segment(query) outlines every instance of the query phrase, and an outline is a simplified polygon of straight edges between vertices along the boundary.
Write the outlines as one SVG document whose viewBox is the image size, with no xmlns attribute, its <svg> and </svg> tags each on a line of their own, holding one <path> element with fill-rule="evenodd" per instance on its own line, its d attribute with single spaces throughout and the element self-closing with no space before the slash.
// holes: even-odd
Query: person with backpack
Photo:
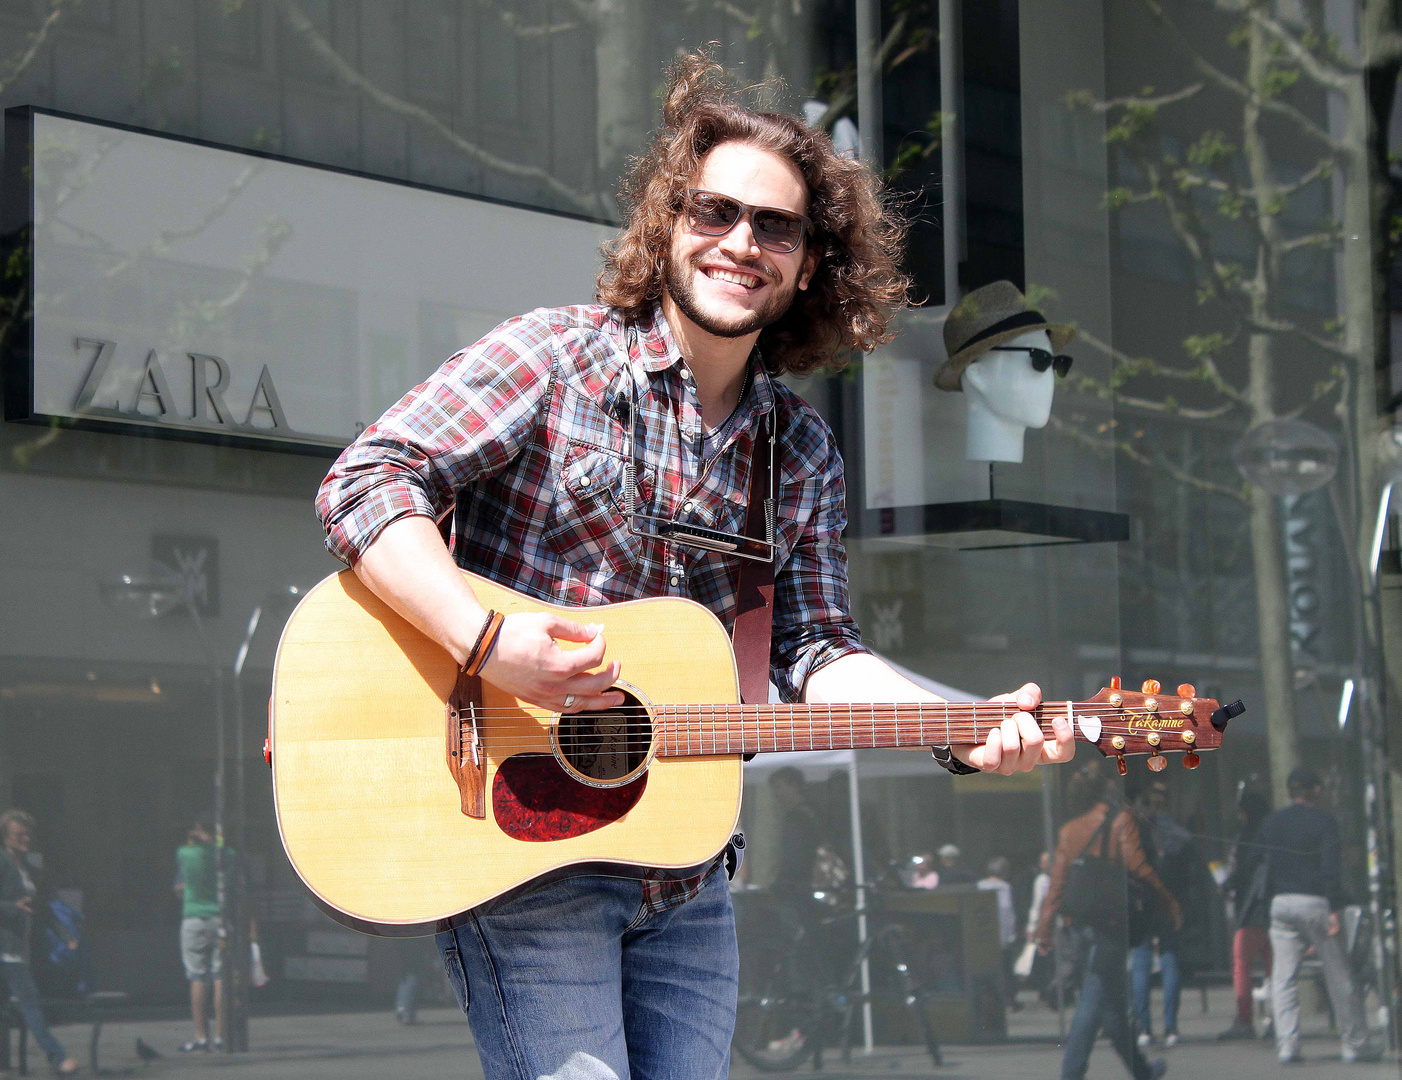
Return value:
<svg viewBox="0 0 1402 1080">
<path fill-rule="evenodd" d="M 1129 1024 L 1126 977 L 1127 895 L 1130 880 L 1136 880 L 1160 896 L 1174 929 L 1181 927 L 1180 905 L 1160 880 L 1145 855 L 1134 818 L 1125 807 L 1117 786 L 1105 780 L 1098 764 L 1085 767 L 1072 778 L 1068 793 L 1068 809 L 1075 816 L 1060 829 L 1047 896 L 1042 905 L 1037 932 L 1038 951 L 1050 952 L 1058 913 L 1070 922 L 1077 947 L 1085 952 L 1084 977 L 1076 1010 L 1067 1035 L 1061 1073 L 1063 1080 L 1083 1080 L 1095 1041 L 1103 1028 L 1134 1080 L 1156 1080 L 1167 1072 L 1164 1060 L 1149 1061 L 1137 1045 Z"/>
<path fill-rule="evenodd" d="M 1246 790 L 1238 799 L 1239 836 L 1230 855 L 1228 873 L 1222 889 L 1232 898 L 1235 927 L 1232 946 L 1232 968 L 1236 1013 L 1233 1024 L 1217 1036 L 1220 1041 L 1255 1039 L 1252 1009 L 1252 967 L 1259 960 L 1263 965 L 1267 980 L 1271 976 L 1272 956 L 1268 933 L 1270 900 L 1266 878 L 1268 869 L 1258 835 L 1261 824 L 1270 813 L 1270 803 L 1262 793 Z"/>
<path fill-rule="evenodd" d="M 1178 1042 L 1177 1020 L 1181 994 L 1180 936 L 1170 922 L 1167 910 L 1157 895 L 1137 887 L 1130 898 L 1129 939 L 1131 946 L 1131 987 L 1133 1012 L 1138 1028 L 1138 1044 L 1143 1048 L 1153 1041 L 1150 1002 L 1150 986 L 1155 949 L 1158 954 L 1163 991 L 1163 1044 L 1170 1048 Z M 1166 783 L 1154 780 L 1140 796 L 1136 820 L 1141 842 L 1156 874 L 1183 907 L 1191 891 L 1189 885 L 1195 862 L 1201 862 L 1189 832 L 1167 812 L 1168 794 Z"/>
</svg>

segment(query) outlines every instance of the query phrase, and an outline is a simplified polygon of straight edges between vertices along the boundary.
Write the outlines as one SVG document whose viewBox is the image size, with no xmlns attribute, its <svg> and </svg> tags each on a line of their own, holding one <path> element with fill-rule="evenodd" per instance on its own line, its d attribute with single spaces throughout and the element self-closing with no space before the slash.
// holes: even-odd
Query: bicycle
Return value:
<svg viewBox="0 0 1402 1080">
<path fill-rule="evenodd" d="M 936 1067 L 943 1064 L 940 1046 L 927 1009 L 926 992 L 908 960 L 911 953 L 902 924 L 884 919 L 878 908 L 855 911 L 819 920 L 810 925 L 825 927 L 866 915 L 870 932 L 835 979 L 823 980 L 815 940 L 807 924 L 781 911 L 782 941 L 776 952 L 760 961 L 758 972 L 741 988 L 733 1046 L 743 1059 L 764 1072 L 788 1072 L 812 1057 L 814 1071 L 821 1071 L 830 1020 L 836 1019 L 842 1062 L 850 1063 L 854 1023 L 865 1005 L 874 1000 L 872 992 L 861 992 L 862 963 L 875 956 L 896 974 L 905 1005 L 911 1010 L 921 1030 L 928 1053 Z M 876 891 L 868 886 L 867 897 L 873 900 Z"/>
</svg>

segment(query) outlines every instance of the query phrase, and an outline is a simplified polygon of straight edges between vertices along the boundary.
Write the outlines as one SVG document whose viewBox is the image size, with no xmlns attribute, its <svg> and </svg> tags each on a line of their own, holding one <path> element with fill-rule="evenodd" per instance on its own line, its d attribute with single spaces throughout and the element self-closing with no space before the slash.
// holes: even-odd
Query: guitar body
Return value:
<svg viewBox="0 0 1402 1080">
<path fill-rule="evenodd" d="M 349 570 L 321 581 L 302 601 L 284 629 L 276 659 L 270 714 L 273 790 L 281 839 L 295 871 L 330 915 L 356 930 L 392 936 L 432 933 L 456 925 L 472 909 L 541 877 L 590 863 L 589 872 L 620 873 L 639 866 L 682 870 L 701 866 L 722 850 L 737 824 L 743 787 L 739 755 L 658 757 L 629 784 L 601 789 L 579 783 L 556 764 L 550 736 L 557 714 L 525 704 L 484 682 L 478 723 L 486 812 L 469 817 L 449 763 L 455 723 L 447 714 L 459 673 L 451 657 L 375 597 Z M 740 701 L 731 643 L 718 620 L 700 604 L 677 598 L 646 599 L 584 610 L 549 605 L 468 574 L 481 603 L 502 612 L 545 611 L 605 625 L 609 659 L 621 661 L 620 682 L 635 688 L 638 700 L 656 705 Z"/>
</svg>

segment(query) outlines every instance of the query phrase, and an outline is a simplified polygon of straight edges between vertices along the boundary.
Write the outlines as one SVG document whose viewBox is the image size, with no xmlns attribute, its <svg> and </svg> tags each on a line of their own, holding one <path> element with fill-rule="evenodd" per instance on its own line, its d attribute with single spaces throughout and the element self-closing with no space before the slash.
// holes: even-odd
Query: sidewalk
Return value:
<svg viewBox="0 0 1402 1080">
<path fill-rule="evenodd" d="M 466 1019 L 455 1008 L 421 1010 L 419 1024 L 407 1028 L 396 1023 L 391 1012 L 267 1017 L 252 1020 L 252 1051 L 246 1054 L 180 1054 L 176 1047 L 191 1036 L 188 1020 L 107 1024 L 102 1034 L 100 1063 L 104 1069 L 160 1080 L 257 1078 L 261 1080 L 440 1080 L 482 1080 Z M 1399 1074 L 1396 1057 L 1375 1065 L 1340 1067 L 1338 1040 L 1328 1034 L 1325 1017 L 1309 1017 L 1303 1047 L 1307 1063 L 1287 1070 L 1276 1064 L 1273 1046 L 1263 1042 L 1218 1044 L 1213 1036 L 1229 1021 L 1231 1005 L 1227 990 L 1210 991 L 1205 1015 L 1197 992 L 1185 994 L 1180 1020 L 1184 1040 L 1172 1050 L 1151 1049 L 1150 1055 L 1168 1058 L 1170 1078 L 1200 1078 L 1322 1080 L 1342 1075 L 1353 1080 L 1396 1080 Z M 857 1051 L 850 1066 L 843 1064 L 835 1050 L 826 1051 L 823 1077 L 832 1080 L 908 1080 L 931 1076 L 944 1080 L 999 1080 L 1059 1077 L 1061 1053 L 1056 1043 L 1057 1015 L 1033 1005 L 1009 1016 L 1012 1043 L 996 1046 L 947 1046 L 944 1065 L 936 1071 L 922 1048 L 881 1046 L 869 1057 Z M 1087 1080 L 1122 1080 L 1127 1075 L 1114 1051 L 1102 1040 L 1093 1054 Z M 85 1067 L 89 1028 L 70 1024 L 55 1031 Z M 157 1061 L 143 1063 L 134 1052 L 137 1037 L 164 1055 Z M 731 1074 L 738 1080 L 769 1076 L 736 1059 Z M 40 1056 L 31 1044 L 31 1075 L 48 1075 Z M 791 1075 L 813 1076 L 810 1064 Z"/>
</svg>

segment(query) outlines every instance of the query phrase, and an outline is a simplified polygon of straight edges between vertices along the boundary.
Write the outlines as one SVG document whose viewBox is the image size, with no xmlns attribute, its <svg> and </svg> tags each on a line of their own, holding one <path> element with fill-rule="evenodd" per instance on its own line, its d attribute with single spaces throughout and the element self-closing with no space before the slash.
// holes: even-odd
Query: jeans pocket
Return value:
<svg viewBox="0 0 1402 1080">
<path fill-rule="evenodd" d="M 445 971 L 459 1005 L 465 1015 L 469 1012 L 470 996 L 465 972 L 457 945 L 455 933 L 451 931 L 440 936 L 439 948 Z"/>
</svg>

